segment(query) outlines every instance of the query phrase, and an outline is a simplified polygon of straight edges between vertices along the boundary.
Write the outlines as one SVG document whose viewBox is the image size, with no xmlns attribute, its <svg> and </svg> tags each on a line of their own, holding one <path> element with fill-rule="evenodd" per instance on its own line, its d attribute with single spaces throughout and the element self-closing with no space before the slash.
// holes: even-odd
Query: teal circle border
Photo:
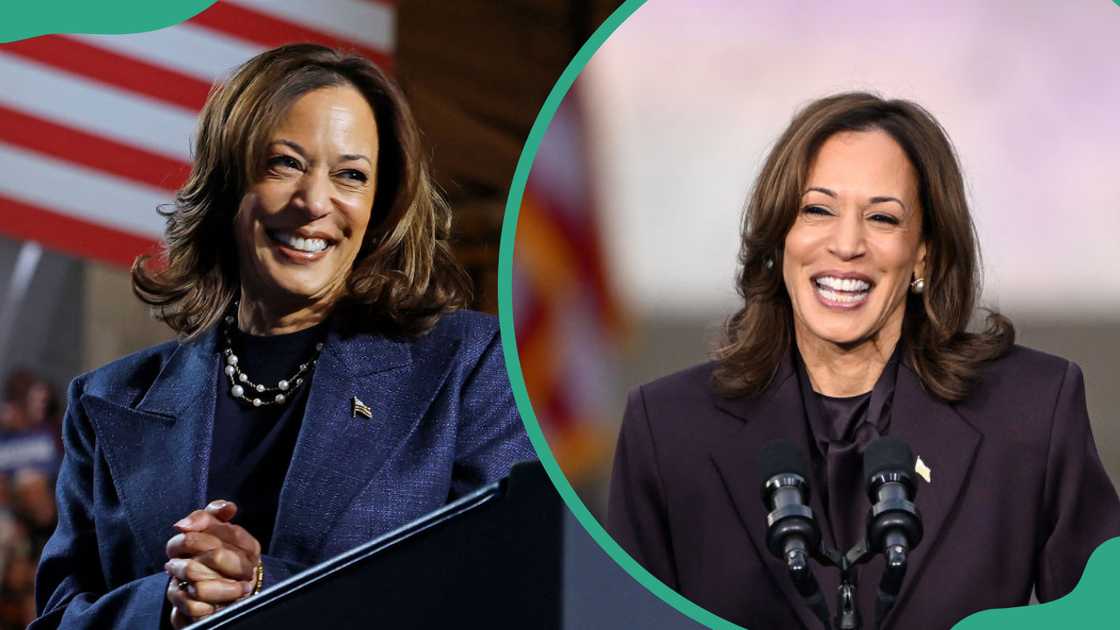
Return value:
<svg viewBox="0 0 1120 630">
<path fill-rule="evenodd" d="M 549 446 L 531 404 L 521 366 L 516 342 L 513 309 L 512 274 L 517 222 L 529 174 L 543 138 L 563 101 L 580 73 L 603 44 L 647 0 L 626 0 L 591 36 L 575 55 L 549 93 L 529 133 L 512 178 L 501 231 L 498 266 L 498 306 L 504 358 L 515 401 L 529 437 L 549 477 L 572 514 L 604 552 L 634 579 L 660 599 L 694 621 L 717 630 L 745 629 L 716 615 L 687 599 L 651 574 L 618 545 L 586 507 L 565 476 Z M 1087 562 L 1083 578 L 1070 594 L 1047 604 L 981 611 L 968 616 L 955 625 L 972 629 L 1003 627 L 1012 622 L 1023 628 L 1043 628 L 1071 622 L 1094 623 L 1110 617 L 1104 604 L 1111 599 L 1108 585 L 1113 583 L 1116 565 L 1120 564 L 1120 538 L 1115 538 L 1101 545 Z"/>
<path fill-rule="evenodd" d="M 517 221 L 528 177 L 542 140 L 561 103 L 570 90 L 575 80 L 591 58 L 622 23 L 644 4 L 647 0 L 627 0 L 597 29 L 579 50 L 560 76 L 547 97 L 531 129 L 521 154 L 510 186 L 501 233 L 498 266 L 498 310 L 505 362 L 515 400 L 530 439 L 548 475 L 569 509 L 580 524 L 613 561 L 617 562 L 628 574 L 662 600 L 696 622 L 717 629 L 743 629 L 704 609 L 670 588 L 646 570 L 618 545 L 586 507 L 567 479 L 551 451 L 532 407 L 522 371 L 515 336 L 512 297 L 512 273 Z"/>
</svg>

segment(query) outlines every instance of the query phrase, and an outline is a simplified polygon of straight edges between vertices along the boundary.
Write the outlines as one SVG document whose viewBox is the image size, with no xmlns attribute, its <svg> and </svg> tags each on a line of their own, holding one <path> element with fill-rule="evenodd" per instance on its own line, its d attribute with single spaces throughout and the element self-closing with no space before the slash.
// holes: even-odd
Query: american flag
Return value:
<svg viewBox="0 0 1120 630">
<path fill-rule="evenodd" d="M 518 218 L 517 236 L 514 250 L 513 305 L 518 353 L 532 406 L 557 461 L 569 479 L 581 487 L 602 478 L 617 434 L 617 419 L 612 404 L 619 376 L 613 371 L 626 339 L 626 320 L 612 290 L 602 245 L 584 117 L 577 88 L 572 89 L 560 106 L 542 140 L 529 175 Z"/>
<path fill-rule="evenodd" d="M 186 22 L 156 31 L 122 35 L 50 35 L 0 45 L 0 233 L 81 257 L 129 266 L 137 254 L 154 249 L 165 227 L 156 207 L 169 203 L 189 172 L 190 148 L 197 116 L 212 85 L 256 53 L 286 43 L 308 41 L 335 46 L 366 57 L 391 70 L 396 34 L 394 0 L 222 0 Z"/>
</svg>

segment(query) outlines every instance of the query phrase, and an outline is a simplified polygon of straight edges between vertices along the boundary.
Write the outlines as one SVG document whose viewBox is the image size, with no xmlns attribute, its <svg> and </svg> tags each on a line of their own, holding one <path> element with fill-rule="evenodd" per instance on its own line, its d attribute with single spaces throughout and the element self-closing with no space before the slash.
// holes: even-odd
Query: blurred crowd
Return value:
<svg viewBox="0 0 1120 630">
<path fill-rule="evenodd" d="M 0 581 L 0 630 L 26 627 L 35 616 L 34 575 L 40 554 L 55 525 L 56 517 L 54 486 L 62 451 L 60 436 L 60 402 L 52 385 L 32 371 L 18 368 L 7 375 L 3 388 L 3 401 L 0 405 Z"/>
</svg>

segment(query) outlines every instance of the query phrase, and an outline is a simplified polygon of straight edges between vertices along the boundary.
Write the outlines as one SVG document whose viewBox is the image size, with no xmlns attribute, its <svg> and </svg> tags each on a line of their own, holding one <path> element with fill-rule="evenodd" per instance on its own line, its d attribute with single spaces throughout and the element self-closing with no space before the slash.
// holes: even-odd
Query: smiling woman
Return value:
<svg viewBox="0 0 1120 630">
<path fill-rule="evenodd" d="M 814 101 L 798 113 L 770 152 L 749 199 L 741 237 L 740 310 L 729 319 L 715 359 L 631 391 L 617 448 L 608 506 L 608 529 L 625 550 L 661 581 L 721 616 L 751 628 L 830 627 L 827 598 L 840 594 L 833 612 L 873 620 L 875 627 L 946 628 L 977 610 L 1027 604 L 1033 591 L 1041 602 L 1064 596 L 1077 584 L 1091 551 L 1120 532 L 1120 503 L 1097 455 L 1090 429 L 1081 371 L 1068 361 L 1014 345 L 1014 328 L 1006 317 L 990 312 L 986 331 L 967 330 L 978 292 L 979 255 L 960 168 L 948 136 L 928 112 L 911 102 L 849 92 Z M 889 482 L 899 491 L 887 502 L 877 493 Z"/>
<path fill-rule="evenodd" d="M 309 44 L 280 47 L 251 59 L 212 92 L 201 114 L 191 175 L 167 212 L 166 261 L 137 260 L 132 270 L 134 291 L 181 339 L 119 360 L 74 380 L 63 428 L 65 458 L 58 479 L 59 524 L 42 555 L 36 590 L 39 615 L 34 628 L 181 627 L 429 512 L 508 473 L 514 463 L 534 457 L 513 403 L 494 318 L 463 310 L 471 289 L 447 247 L 450 213 L 430 183 L 416 125 L 398 88 L 368 60 Z"/>
<path fill-rule="evenodd" d="M 377 155 L 377 130 L 374 116 L 367 101 L 351 86 L 321 88 L 300 97 L 281 121 L 269 141 L 264 173 L 245 192 L 235 222 L 242 293 L 259 297 L 246 303 L 246 329 L 264 329 L 268 322 L 274 322 L 274 333 L 287 332 L 305 315 L 304 310 L 330 304 L 342 293 L 367 231 L 375 193 L 373 177 Z"/>
<path fill-rule="evenodd" d="M 256 312 L 275 303 L 281 317 L 265 325 L 288 331 L 305 318 L 318 319 L 344 295 L 345 315 L 367 320 L 363 326 L 392 334 L 414 335 L 429 329 L 442 313 L 466 305 L 470 294 L 469 280 L 452 256 L 447 242 L 451 213 L 433 188 L 416 124 L 399 88 L 369 61 L 312 45 L 291 45 L 263 53 L 247 62 L 209 98 L 200 115 L 192 174 L 177 195 L 176 207 L 167 213 L 167 266 L 151 269 L 143 257 L 133 267 L 134 290 L 168 325 L 189 339 L 213 326 L 244 289 L 270 291 L 266 304 L 241 304 L 238 323 L 258 330 L 269 314 Z M 313 254 L 323 244 L 328 245 L 321 261 Z"/>
<path fill-rule="evenodd" d="M 912 278 L 922 278 L 926 251 L 915 174 L 903 150 L 886 132 L 874 131 L 837 133 L 822 144 L 809 173 L 799 214 L 785 239 L 782 276 L 792 305 L 795 336 L 803 357 L 817 357 L 836 345 L 866 355 L 857 359 L 872 369 L 848 374 L 827 370 L 831 362 L 809 360 L 821 382 L 814 382 L 815 390 L 831 396 L 855 396 L 870 389 L 901 332 L 908 286 Z"/>
</svg>

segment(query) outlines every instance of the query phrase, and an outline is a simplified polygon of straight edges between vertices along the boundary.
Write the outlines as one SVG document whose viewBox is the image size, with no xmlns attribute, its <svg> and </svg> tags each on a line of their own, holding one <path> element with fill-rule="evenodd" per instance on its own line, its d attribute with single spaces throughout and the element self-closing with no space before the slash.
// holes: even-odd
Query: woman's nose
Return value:
<svg viewBox="0 0 1120 630">
<path fill-rule="evenodd" d="M 860 211 L 848 211 L 836 223 L 829 242 L 829 251 L 837 257 L 843 260 L 849 260 L 861 256 L 865 251 L 865 242 L 864 227 Z"/>
<path fill-rule="evenodd" d="M 313 170 L 304 175 L 296 192 L 294 206 L 303 210 L 307 213 L 309 220 L 313 220 L 327 214 L 330 208 L 331 194 L 329 176 L 318 173 Z"/>
</svg>

